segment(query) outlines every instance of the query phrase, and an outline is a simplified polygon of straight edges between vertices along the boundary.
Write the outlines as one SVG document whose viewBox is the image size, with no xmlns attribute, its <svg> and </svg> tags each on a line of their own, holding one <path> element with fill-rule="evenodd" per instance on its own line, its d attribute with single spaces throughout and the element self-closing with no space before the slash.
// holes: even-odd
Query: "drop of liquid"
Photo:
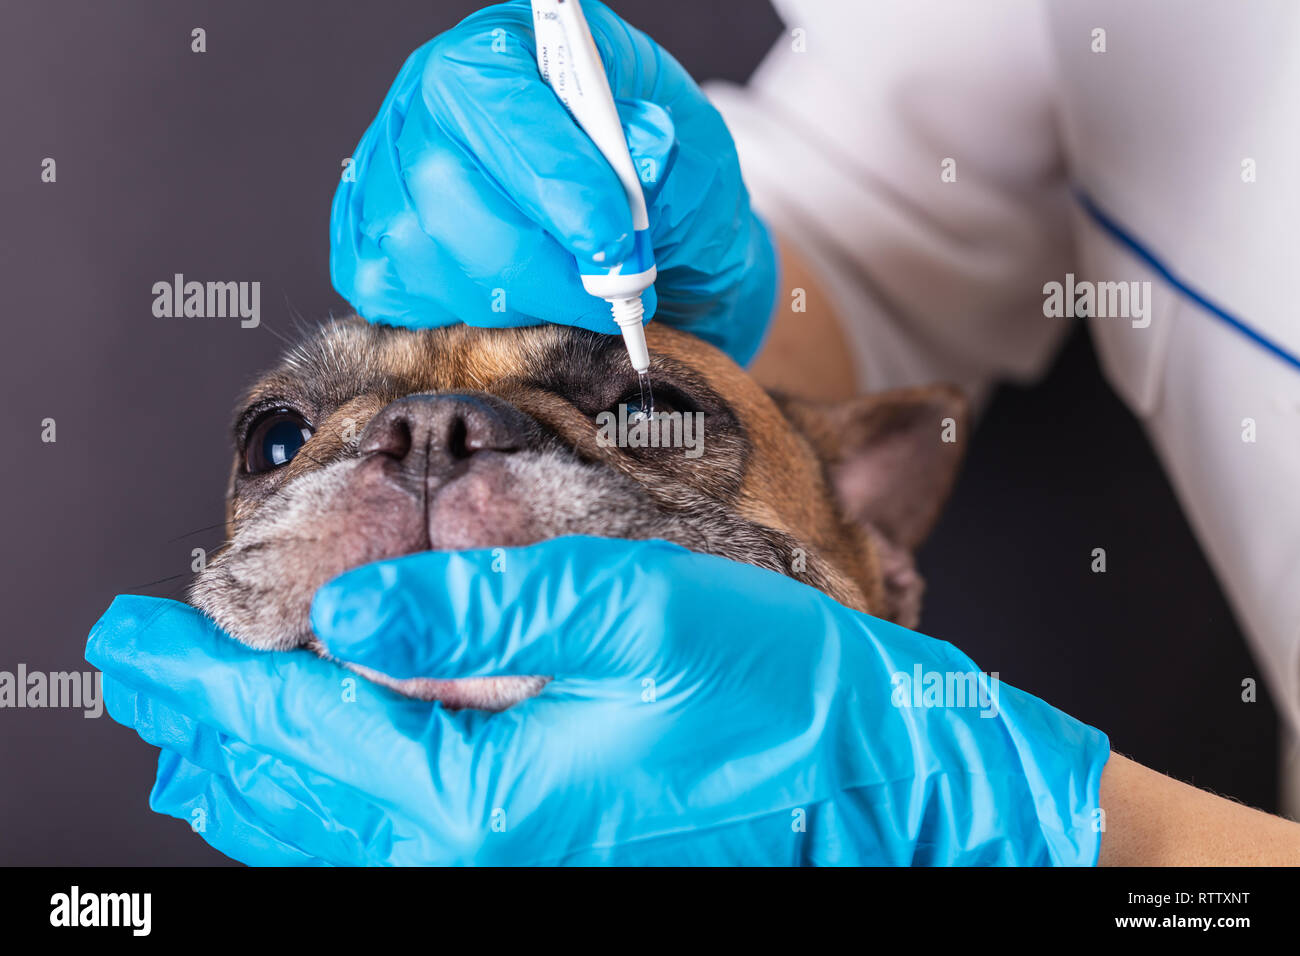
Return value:
<svg viewBox="0 0 1300 956">
<path fill-rule="evenodd" d="M 638 381 L 640 396 L 639 406 L 641 414 L 653 420 L 654 414 L 654 399 L 651 381 L 647 371 L 639 371 L 638 376 Z"/>
</svg>

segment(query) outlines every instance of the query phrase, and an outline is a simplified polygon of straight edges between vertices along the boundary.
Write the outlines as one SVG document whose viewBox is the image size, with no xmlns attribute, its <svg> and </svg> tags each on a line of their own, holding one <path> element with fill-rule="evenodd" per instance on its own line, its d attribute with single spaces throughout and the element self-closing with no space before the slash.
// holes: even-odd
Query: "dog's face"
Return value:
<svg viewBox="0 0 1300 956">
<path fill-rule="evenodd" d="M 938 387 L 891 392 L 831 407 L 771 397 L 721 352 L 693 337 L 653 322 L 648 328 L 656 421 L 637 426 L 638 381 L 619 338 L 558 326 L 487 330 L 461 326 L 412 332 L 349 319 L 328 324 L 253 387 L 235 423 L 237 454 L 227 500 L 227 544 L 196 579 L 190 600 L 236 638 L 257 648 L 317 647 L 308 622 L 312 598 L 319 585 L 358 565 L 422 550 L 515 547 L 566 534 L 664 540 L 793 576 L 852 607 L 911 626 L 916 624 L 922 585 L 910 558 L 950 489 L 965 437 L 964 404 L 954 390 Z M 456 706 L 498 709 L 538 692 L 545 678 L 393 681 L 368 671 L 365 675 L 406 693 Z M 656 424 L 660 447 L 644 447 Z"/>
</svg>

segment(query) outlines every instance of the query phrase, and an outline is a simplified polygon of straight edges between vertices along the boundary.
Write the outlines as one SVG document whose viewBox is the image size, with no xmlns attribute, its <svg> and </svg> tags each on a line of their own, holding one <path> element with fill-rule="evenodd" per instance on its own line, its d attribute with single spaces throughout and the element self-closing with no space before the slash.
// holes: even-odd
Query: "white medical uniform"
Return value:
<svg viewBox="0 0 1300 956">
<path fill-rule="evenodd" d="M 1293 731 L 1300 729 L 1300 310 L 1295 284 L 1300 274 L 1300 2 L 1211 0 L 774 0 L 787 29 L 747 86 L 706 87 L 734 134 L 755 205 L 779 233 L 802 248 L 844 316 L 863 389 L 952 380 L 980 399 L 998 379 L 1030 380 L 1046 369 L 1073 320 L 1044 316 L 1045 282 L 1151 281 L 1150 325 L 1140 328 L 1124 317 L 1087 318 L 1107 377 L 1145 427 Z M 1115 224 L 1118 236 L 1087 211 L 1081 192 Z"/>
</svg>

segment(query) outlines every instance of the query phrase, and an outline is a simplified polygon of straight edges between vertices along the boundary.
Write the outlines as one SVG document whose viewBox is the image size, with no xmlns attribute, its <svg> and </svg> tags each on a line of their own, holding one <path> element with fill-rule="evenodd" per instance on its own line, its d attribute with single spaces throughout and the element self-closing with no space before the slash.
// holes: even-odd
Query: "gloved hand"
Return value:
<svg viewBox="0 0 1300 956">
<path fill-rule="evenodd" d="M 331 219 L 331 278 L 336 289 L 365 319 L 421 328 L 456 323 L 496 327 L 556 322 L 616 334 L 608 304 L 583 290 L 575 260 L 619 262 L 631 252 L 634 231 L 626 199 L 613 171 L 538 73 L 530 4 L 522 1 L 485 8 L 411 54 L 355 152 L 335 195 Z M 732 139 L 722 119 L 680 64 L 654 42 L 601 4 L 588 0 L 582 4 L 607 72 L 646 198 L 658 271 L 655 288 L 642 295 L 646 312 L 720 346 L 743 365 L 756 354 L 772 310 L 775 292 L 775 253 L 766 229 L 751 211 Z"/>
<path fill-rule="evenodd" d="M 201 835 L 216 848 L 247 863 L 417 864 L 432 863 L 785 864 L 794 863 L 1094 863 L 1100 846 L 1092 815 L 1109 749 L 1105 735 L 1008 686 L 997 687 L 996 706 L 921 706 L 897 688 L 895 674 L 975 674 L 973 663 L 952 646 L 847 609 L 807 586 L 777 574 L 667 544 L 576 537 L 495 553 L 488 551 L 423 553 L 353 570 L 319 591 L 312 624 L 334 654 L 396 677 L 555 674 L 541 694 L 499 714 L 455 712 L 392 694 L 306 652 L 266 653 L 242 648 L 186 606 L 150 598 L 120 597 L 92 632 L 86 657 L 104 671 L 108 711 L 163 750 L 151 804 L 156 811 L 204 824 Z"/>
</svg>

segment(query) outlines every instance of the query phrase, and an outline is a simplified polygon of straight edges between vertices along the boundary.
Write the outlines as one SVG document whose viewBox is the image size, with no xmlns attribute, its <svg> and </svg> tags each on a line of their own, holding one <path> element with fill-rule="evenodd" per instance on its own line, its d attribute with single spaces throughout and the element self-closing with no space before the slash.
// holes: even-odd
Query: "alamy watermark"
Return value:
<svg viewBox="0 0 1300 956">
<path fill-rule="evenodd" d="M 133 936 L 148 936 L 151 931 L 152 895 L 148 892 L 96 893 L 82 891 L 78 885 L 72 885 L 67 893 L 56 893 L 50 897 L 50 925 L 57 928 L 89 927 L 93 928 L 112 927 L 131 928 Z"/>
<path fill-rule="evenodd" d="M 242 328 L 256 328 L 260 323 L 260 281 L 186 281 L 183 274 L 177 273 L 170 282 L 160 281 L 153 284 L 153 316 L 161 318 L 217 318 L 238 317 Z"/>
<path fill-rule="evenodd" d="M 897 708 L 978 708 L 980 718 L 993 718 L 999 715 L 1000 680 L 998 672 L 958 671 L 927 671 L 917 662 L 911 673 L 898 671 L 891 674 L 891 703 Z"/>
<path fill-rule="evenodd" d="M 103 711 L 102 673 L 98 671 L 63 671 L 47 672 L 28 669 L 25 663 L 18 663 L 16 671 L 0 670 L 0 708 L 41 708 L 82 709 L 84 718 L 99 718 Z"/>
<path fill-rule="evenodd" d="M 1042 290 L 1045 297 L 1042 314 L 1050 318 L 1070 317 L 1129 318 L 1133 328 L 1147 328 L 1151 323 L 1152 283 L 1148 281 L 1120 281 L 1108 282 L 1076 281 L 1073 273 L 1067 273 L 1064 283 L 1053 281 L 1045 283 Z"/>
<path fill-rule="evenodd" d="M 699 458 L 703 453 L 705 414 L 701 412 L 659 411 L 648 414 L 635 407 L 632 412 L 627 404 L 619 404 L 617 412 L 603 411 L 596 416 L 598 447 L 643 448 L 683 448 L 687 459 Z"/>
</svg>

